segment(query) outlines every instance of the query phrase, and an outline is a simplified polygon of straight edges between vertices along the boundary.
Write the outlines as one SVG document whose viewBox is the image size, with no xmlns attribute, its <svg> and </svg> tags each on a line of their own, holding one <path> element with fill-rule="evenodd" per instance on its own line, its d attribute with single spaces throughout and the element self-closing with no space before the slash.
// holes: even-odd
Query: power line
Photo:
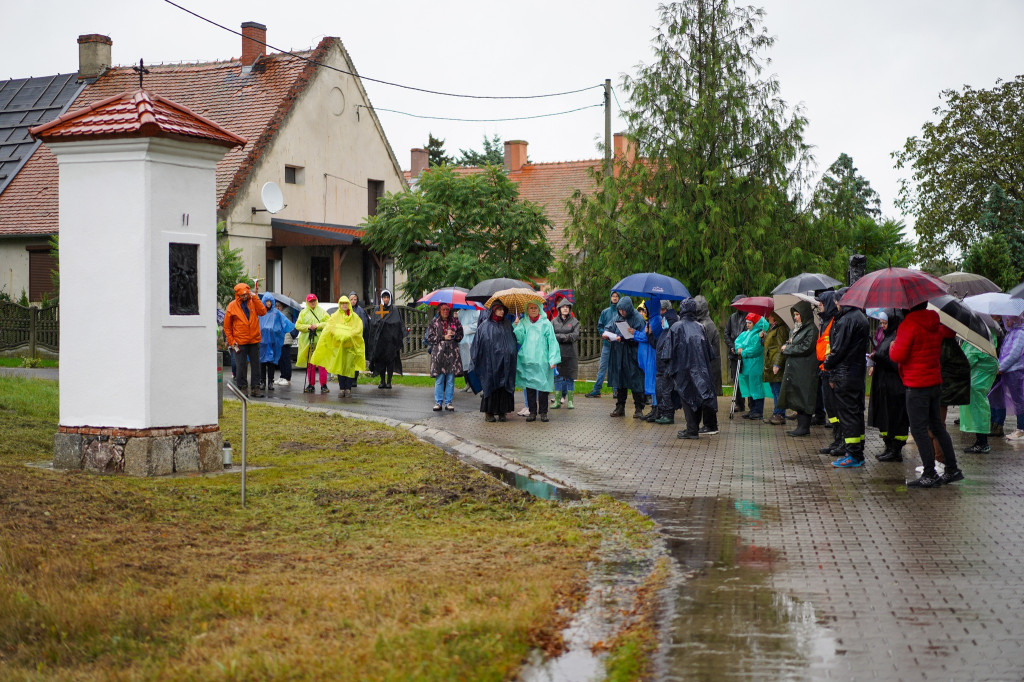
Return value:
<svg viewBox="0 0 1024 682">
<path fill-rule="evenodd" d="M 477 95 L 440 91 L 406 85 L 361 75 L 328 65 L 313 59 L 274 46 L 268 43 L 252 38 L 203 16 L 176 3 L 171 0 L 163 0 L 168 4 L 207 23 L 273 50 L 340 73 L 358 78 L 363 80 L 423 93 L 452 97 L 474 99 L 510 100 L 517 99 L 536 99 L 563 96 L 582 92 L 604 86 L 599 84 L 566 91 L 533 95 L 515 95 L 509 96 L 487 95 Z M 498 120 L 516 120 L 514 119 L 494 119 Z"/>
<path fill-rule="evenodd" d="M 377 112 L 388 112 L 415 118 L 435 120 L 462 122 L 495 122 L 514 121 L 552 117 L 568 114 L 580 111 L 603 106 L 603 104 L 599 103 L 564 111 L 542 114 L 518 117 L 496 118 L 476 119 L 421 115 L 391 109 L 376 107 L 371 107 L 363 105 L 357 105 L 357 109 L 364 108 Z"/>
<path fill-rule="evenodd" d="M 621 105 L 618 100 L 616 91 L 614 87 L 612 87 L 611 90 L 616 103 L 616 105 L 619 110 L 620 114 L 622 113 L 622 109 Z"/>
</svg>

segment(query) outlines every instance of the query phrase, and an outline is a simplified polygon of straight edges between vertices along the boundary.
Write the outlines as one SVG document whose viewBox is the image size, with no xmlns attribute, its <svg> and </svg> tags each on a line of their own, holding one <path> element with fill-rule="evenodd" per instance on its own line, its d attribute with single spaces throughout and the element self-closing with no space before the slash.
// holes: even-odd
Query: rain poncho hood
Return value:
<svg viewBox="0 0 1024 682">
<path fill-rule="evenodd" d="M 275 363 L 279 362 L 281 351 L 286 335 L 295 330 L 295 325 L 282 313 L 275 306 L 273 296 L 268 293 L 263 296 L 262 301 L 268 312 L 259 319 L 261 333 L 260 350 L 260 361 L 264 363 Z"/>
<path fill-rule="evenodd" d="M 703 326 L 697 319 L 698 303 L 693 299 L 684 299 L 680 306 L 679 319 L 670 329 L 668 342 L 659 344 L 659 359 L 669 362 L 667 373 L 681 401 L 695 411 L 714 401 L 717 392 L 716 381 L 712 374 L 712 364 L 711 347 L 707 340 Z"/>
<path fill-rule="evenodd" d="M 266 309 L 257 296 L 251 296 L 244 304 L 241 297 L 250 292 L 249 286 L 243 282 L 234 286 L 235 299 L 229 303 L 226 309 L 223 324 L 225 339 L 228 345 L 236 344 L 243 345 L 260 343 L 261 338 L 259 318 L 266 313 Z"/>
<path fill-rule="evenodd" d="M 323 327 L 320 340 L 312 356 L 312 364 L 323 367 L 330 373 L 341 376 L 354 377 L 356 372 L 365 370 L 366 364 L 362 319 L 352 311 L 347 297 L 343 296 L 339 300 L 339 308 L 328 320 Z M 349 306 L 348 310 L 342 310 L 341 304 Z"/>
<path fill-rule="evenodd" d="M 801 321 L 797 326 L 795 316 L 793 316 L 794 330 L 804 325 L 809 323 L 813 324 L 813 310 L 809 301 L 799 300 L 791 309 L 791 316 L 793 312 L 800 313 Z"/>
<path fill-rule="evenodd" d="M 616 312 L 603 330 L 619 336 L 620 340 L 610 344 L 607 379 L 610 386 L 617 389 L 630 389 L 636 396 L 644 391 L 644 375 L 640 367 L 638 357 L 638 342 L 634 339 L 624 339 L 615 323 L 624 320 L 634 331 L 642 331 L 645 325 L 643 318 L 634 308 L 631 299 L 627 296 L 622 296 L 616 306 Z"/>
<path fill-rule="evenodd" d="M 517 366 L 517 341 L 510 322 L 506 317 L 499 321 L 491 319 L 489 309 L 481 312 L 478 326 L 471 347 L 471 358 L 474 370 L 481 383 L 483 397 L 486 398 L 501 388 L 510 393 L 514 393 L 516 382 Z"/>
<path fill-rule="evenodd" d="M 738 353 L 742 359 L 739 380 L 739 386 L 742 396 L 758 400 L 764 398 L 766 394 L 765 385 L 763 381 L 764 359 L 764 348 L 760 332 L 767 332 L 769 328 L 765 318 L 759 318 L 750 330 L 742 332 L 737 338 L 735 345 Z"/>
<path fill-rule="evenodd" d="M 839 310 L 837 302 L 839 298 L 838 292 L 830 290 L 823 292 L 816 297 L 823 304 L 823 310 L 820 314 L 821 328 L 825 328 L 829 322 L 838 314 Z"/>
<path fill-rule="evenodd" d="M 370 371 L 375 374 L 380 374 L 390 367 L 395 373 L 402 374 L 401 358 L 400 357 L 403 341 L 407 333 L 405 323 L 391 296 L 391 291 L 384 289 L 381 293 L 381 304 L 366 312 L 370 320 L 371 354 Z M 389 295 L 389 305 L 383 305 L 383 295 Z"/>
<path fill-rule="evenodd" d="M 527 316 L 520 319 L 514 327 L 514 333 L 517 341 L 520 345 L 516 367 L 516 386 L 534 389 L 545 392 L 553 391 L 554 374 L 551 365 L 557 365 L 561 360 L 561 354 L 551 322 L 542 315 L 535 322 Z"/>
<path fill-rule="evenodd" d="M 635 330 L 639 330 L 643 329 L 645 322 L 644 318 L 634 307 L 630 296 L 622 296 L 616 306 L 617 316 L 612 319 L 610 326 L 615 327 L 614 323 L 620 321 L 625 321 Z M 608 330 L 615 332 L 617 328 Z"/>
<path fill-rule="evenodd" d="M 611 300 L 613 296 L 617 296 L 616 292 L 612 291 L 609 295 L 609 306 L 602 310 L 598 318 L 597 329 L 599 334 L 605 330 L 609 322 L 616 317 L 616 311 L 615 307 L 616 303 Z M 606 339 L 602 339 L 602 344 L 604 348 L 609 348 L 609 341 Z"/>
</svg>

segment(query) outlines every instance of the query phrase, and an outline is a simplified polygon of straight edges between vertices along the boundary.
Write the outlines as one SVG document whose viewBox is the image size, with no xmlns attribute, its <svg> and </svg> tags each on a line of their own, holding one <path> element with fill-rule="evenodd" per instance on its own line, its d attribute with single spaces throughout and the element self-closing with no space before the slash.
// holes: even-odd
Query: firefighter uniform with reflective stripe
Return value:
<svg viewBox="0 0 1024 682">
<path fill-rule="evenodd" d="M 816 351 L 819 362 L 819 383 L 821 387 L 822 399 L 829 425 L 832 429 L 833 439 L 831 443 L 820 449 L 821 454 L 829 454 L 842 447 L 843 442 L 835 407 L 834 392 L 830 384 L 829 374 L 824 367 L 824 361 L 830 351 L 830 339 L 835 316 L 838 314 L 837 293 L 833 291 L 825 291 L 820 294 L 818 299 L 822 305 L 820 316 L 822 326 L 816 345 Z"/>
<path fill-rule="evenodd" d="M 839 309 L 830 331 L 829 352 L 823 364 L 832 384 L 835 409 L 844 443 L 843 449 L 846 454 L 861 462 L 864 458 L 865 418 L 864 412 L 865 400 L 866 357 L 870 338 L 868 321 L 863 312 L 856 308 L 844 307 Z"/>
</svg>

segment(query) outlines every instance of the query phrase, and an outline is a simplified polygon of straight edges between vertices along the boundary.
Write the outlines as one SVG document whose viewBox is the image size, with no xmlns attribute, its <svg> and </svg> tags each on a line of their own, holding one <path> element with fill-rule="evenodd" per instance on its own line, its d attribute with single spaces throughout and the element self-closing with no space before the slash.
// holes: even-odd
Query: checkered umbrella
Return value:
<svg viewBox="0 0 1024 682">
<path fill-rule="evenodd" d="M 865 309 L 869 307 L 908 309 L 926 301 L 946 294 L 947 284 L 938 278 L 921 271 L 891 267 L 869 273 L 853 284 L 839 302 L 840 305 Z"/>
</svg>

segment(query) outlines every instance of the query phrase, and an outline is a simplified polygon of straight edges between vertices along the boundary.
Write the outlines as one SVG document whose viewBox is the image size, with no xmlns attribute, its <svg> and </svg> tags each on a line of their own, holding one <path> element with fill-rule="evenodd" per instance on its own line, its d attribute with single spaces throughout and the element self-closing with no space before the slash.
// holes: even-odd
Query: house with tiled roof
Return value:
<svg viewBox="0 0 1024 682">
<path fill-rule="evenodd" d="M 504 169 L 510 179 L 517 184 L 521 198 L 541 206 L 553 227 L 548 239 L 555 256 L 568 246 L 564 230 L 570 218 L 565 204 L 577 189 L 588 195 L 598 189 L 591 171 L 599 171 L 605 163 L 604 159 L 535 163 L 528 160 L 527 150 L 528 142 L 520 140 L 504 141 Z M 405 172 L 405 177 L 410 186 L 414 186 L 419 175 L 428 169 L 428 152 L 424 149 L 411 149 L 411 169 Z M 623 133 L 614 134 L 613 150 L 615 159 L 634 160 L 634 150 Z M 480 172 L 480 168 L 468 167 L 452 168 L 456 173 L 467 174 Z"/>
<path fill-rule="evenodd" d="M 367 298 L 395 285 L 394 263 L 361 247 L 361 225 L 375 210 L 378 197 L 407 187 L 399 164 L 375 114 L 350 57 L 339 38 L 326 37 L 314 49 L 288 54 L 266 54 L 266 27 L 253 21 L 242 24 L 241 57 L 217 62 L 147 65 L 142 87 L 149 95 L 178 103 L 191 112 L 248 141 L 228 152 L 217 165 L 216 204 L 221 237 L 240 250 L 251 275 L 261 278 L 260 288 L 302 300 L 309 291 L 328 302 L 353 289 Z M 112 42 L 107 36 L 88 35 L 79 37 L 80 61 L 69 102 L 60 107 L 44 97 L 36 107 L 54 107 L 7 136 L 32 145 L 31 152 L 0 190 L 0 269 L 6 290 L 15 298 L 39 277 L 25 255 L 45 250 L 47 237 L 58 232 L 58 168 L 53 154 L 33 142 L 26 128 L 139 89 L 139 74 L 130 67 L 110 67 Z M 281 191 L 283 207 L 263 205 L 263 188 L 273 182 Z M 3 98 L 0 88 L 0 124 L 8 119 L 13 103 Z M 38 300 L 40 292 L 32 291 L 29 299 Z"/>
</svg>

